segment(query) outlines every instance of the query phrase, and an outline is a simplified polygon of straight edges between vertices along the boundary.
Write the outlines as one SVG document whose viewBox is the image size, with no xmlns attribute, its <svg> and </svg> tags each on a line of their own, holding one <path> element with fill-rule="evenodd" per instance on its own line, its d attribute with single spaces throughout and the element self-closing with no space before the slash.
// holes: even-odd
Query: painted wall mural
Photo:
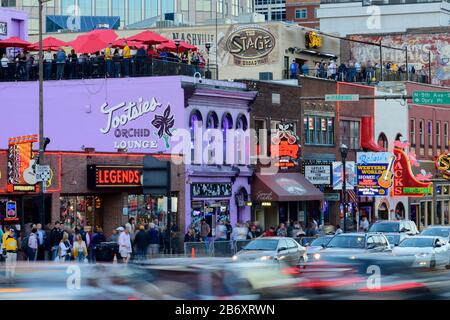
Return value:
<svg viewBox="0 0 450 320">
<path fill-rule="evenodd" d="M 381 40 L 383 45 L 401 48 L 408 46 L 408 62 L 414 65 L 416 72 L 428 75 L 429 67 L 429 52 L 431 52 L 431 66 L 432 84 L 450 86 L 450 37 L 448 33 L 434 33 L 432 34 L 415 34 L 384 36 L 351 36 L 352 39 L 379 43 Z M 380 53 L 379 47 L 375 46 L 358 43 L 350 43 L 350 47 L 352 59 L 364 62 L 370 60 L 375 63 L 379 61 Z M 383 48 L 383 61 L 391 61 L 401 64 L 405 63 L 405 51 Z"/>
</svg>

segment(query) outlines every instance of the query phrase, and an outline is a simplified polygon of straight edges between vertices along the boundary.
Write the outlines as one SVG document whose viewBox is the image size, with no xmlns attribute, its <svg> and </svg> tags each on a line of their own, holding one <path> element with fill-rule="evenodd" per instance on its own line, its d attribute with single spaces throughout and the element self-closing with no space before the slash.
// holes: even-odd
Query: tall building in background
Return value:
<svg viewBox="0 0 450 320">
<path fill-rule="evenodd" d="M 286 0 L 286 20 L 298 23 L 300 25 L 311 28 L 318 29 L 320 28 L 320 22 L 317 16 L 317 11 L 320 6 L 320 0 Z"/>
<path fill-rule="evenodd" d="M 177 25 L 184 24 L 189 25 L 206 24 L 216 20 L 236 20 L 238 16 L 244 15 L 253 12 L 253 0 L 52 0 L 44 4 L 44 19 L 48 22 L 47 17 L 52 17 L 56 20 L 68 21 L 65 26 L 60 29 L 65 30 L 74 30 L 68 25 L 73 23 L 67 18 L 76 15 L 87 17 L 120 17 L 120 28 L 127 28 L 143 21 L 150 21 L 149 25 Z M 10 7 L 23 10 L 29 14 L 29 34 L 36 34 L 38 30 L 38 0 L 0 0 L 0 7 Z M 107 27 L 99 19 L 97 25 L 93 24 L 94 28 Z M 44 30 L 53 31 L 48 29 L 44 26 Z"/>
<path fill-rule="evenodd" d="M 265 21 L 286 21 L 286 0 L 254 0 L 254 11 L 265 16 Z"/>
</svg>

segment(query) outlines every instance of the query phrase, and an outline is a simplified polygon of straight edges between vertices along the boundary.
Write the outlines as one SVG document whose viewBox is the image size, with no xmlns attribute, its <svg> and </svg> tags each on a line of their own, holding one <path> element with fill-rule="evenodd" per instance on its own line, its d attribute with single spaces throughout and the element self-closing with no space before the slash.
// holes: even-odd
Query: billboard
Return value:
<svg viewBox="0 0 450 320">
<path fill-rule="evenodd" d="M 29 192 L 35 192 L 37 180 L 36 181 L 35 171 L 36 159 L 33 158 L 33 143 L 38 142 L 38 135 L 31 135 L 29 136 L 22 136 L 8 139 L 7 168 L 7 191 L 10 192 L 18 191 Z"/>
<path fill-rule="evenodd" d="M 356 163 L 353 161 L 347 161 L 346 164 L 346 190 L 350 190 L 355 188 L 357 184 Z M 342 162 L 332 162 L 333 176 L 333 190 L 342 190 L 343 184 L 343 167 Z"/>
<path fill-rule="evenodd" d="M 45 133 L 52 141 L 48 148 L 49 151 L 84 151 L 84 148 L 93 148 L 100 152 L 116 152 L 120 150 L 132 153 L 170 153 L 171 148 L 170 139 L 175 130 L 184 126 L 184 92 L 181 86 L 181 77 L 148 77 L 143 78 L 75 80 L 67 81 L 50 81 L 44 83 L 44 98 L 45 112 L 44 117 Z M 16 85 L 6 84 L 2 85 L 2 105 L 11 106 L 7 121 L 3 124 L 0 133 L 0 149 L 7 149 L 3 143 L 11 136 L 19 136 L 33 132 L 38 132 L 38 98 L 29 92 L 38 92 L 38 82 L 24 82 Z"/>
<path fill-rule="evenodd" d="M 304 164 L 303 167 L 304 174 L 305 178 L 313 184 L 316 185 L 331 185 L 331 164 Z"/>
<path fill-rule="evenodd" d="M 358 196 L 365 196 L 386 197 L 389 193 L 389 189 L 392 185 L 393 181 L 393 173 L 392 171 L 395 158 L 393 154 L 388 152 L 361 152 L 357 154 L 357 181 Z"/>
</svg>

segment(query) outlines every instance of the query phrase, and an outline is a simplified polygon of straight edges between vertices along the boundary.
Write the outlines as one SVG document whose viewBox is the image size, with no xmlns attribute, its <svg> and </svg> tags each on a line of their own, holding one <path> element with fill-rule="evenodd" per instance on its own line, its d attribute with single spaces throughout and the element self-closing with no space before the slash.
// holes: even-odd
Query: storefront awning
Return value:
<svg viewBox="0 0 450 320">
<path fill-rule="evenodd" d="M 305 201 L 324 200 L 324 194 L 308 181 L 304 176 L 299 173 L 280 173 L 272 175 L 264 175 L 260 173 L 257 173 L 252 188 L 252 197 L 256 202 L 275 201 Z"/>
<path fill-rule="evenodd" d="M 299 53 L 316 56 L 326 58 L 332 59 L 336 59 L 338 58 L 337 55 L 331 53 L 327 53 L 313 50 L 309 49 L 303 49 L 299 51 Z"/>
</svg>

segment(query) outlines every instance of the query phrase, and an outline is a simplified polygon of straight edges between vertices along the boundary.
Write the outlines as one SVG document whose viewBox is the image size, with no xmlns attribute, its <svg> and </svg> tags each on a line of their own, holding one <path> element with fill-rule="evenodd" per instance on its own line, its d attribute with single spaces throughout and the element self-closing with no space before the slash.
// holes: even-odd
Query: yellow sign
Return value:
<svg viewBox="0 0 450 320">
<path fill-rule="evenodd" d="M 306 48 L 320 48 L 322 45 L 322 40 L 320 36 L 319 36 L 314 32 L 309 32 L 307 33 L 306 34 L 306 39 L 305 44 Z"/>
<path fill-rule="evenodd" d="M 444 154 L 446 155 L 442 155 L 437 159 L 436 164 L 437 162 L 437 168 L 442 174 L 444 178 L 450 180 L 450 154 Z"/>
</svg>

